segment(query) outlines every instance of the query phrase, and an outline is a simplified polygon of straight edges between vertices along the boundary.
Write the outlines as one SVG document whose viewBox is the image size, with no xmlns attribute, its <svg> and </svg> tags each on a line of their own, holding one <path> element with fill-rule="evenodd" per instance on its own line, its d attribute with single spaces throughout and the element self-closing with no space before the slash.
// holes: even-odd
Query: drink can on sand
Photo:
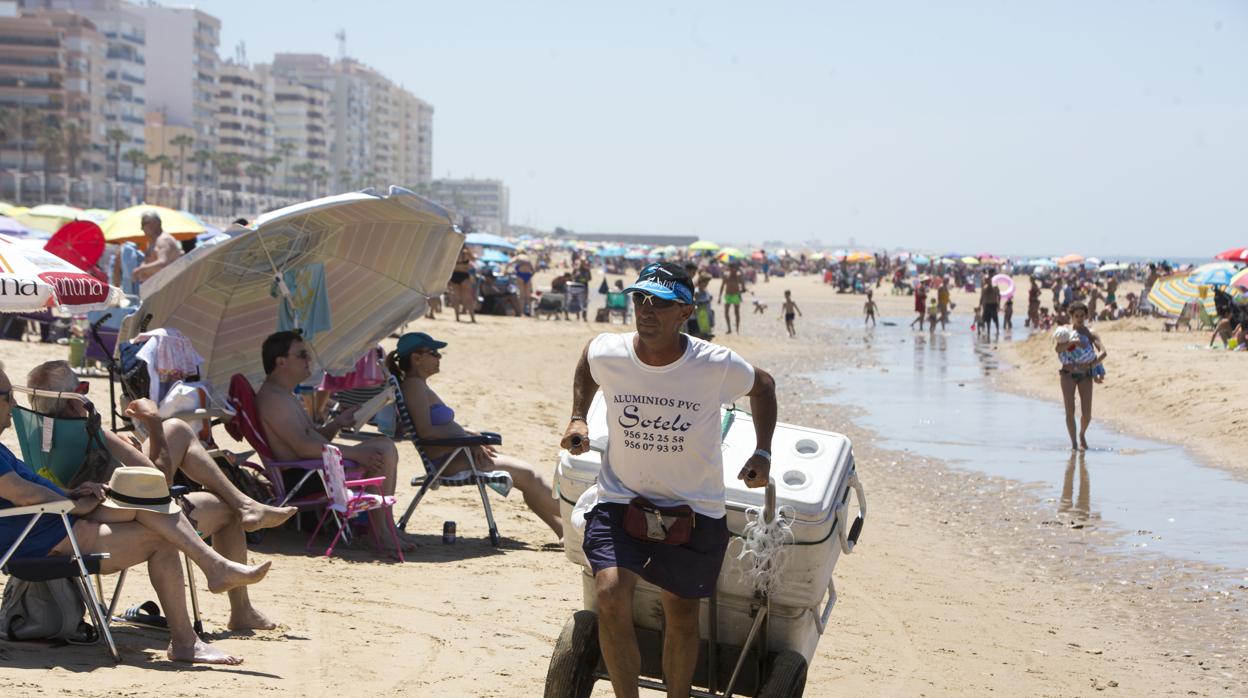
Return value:
<svg viewBox="0 0 1248 698">
<path fill-rule="evenodd" d="M 443 544 L 454 544 L 456 537 L 456 524 L 453 520 L 444 522 L 442 540 Z"/>
</svg>

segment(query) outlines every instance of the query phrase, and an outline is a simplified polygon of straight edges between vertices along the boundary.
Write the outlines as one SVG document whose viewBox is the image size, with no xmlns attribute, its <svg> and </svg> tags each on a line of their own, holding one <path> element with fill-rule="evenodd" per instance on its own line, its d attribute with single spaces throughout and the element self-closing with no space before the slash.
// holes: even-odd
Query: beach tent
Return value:
<svg viewBox="0 0 1248 698">
<path fill-rule="evenodd" d="M 687 246 L 689 250 L 695 252 L 714 252 L 719 250 L 720 246 L 714 242 L 706 240 L 699 240 Z"/>
<path fill-rule="evenodd" d="M 1215 256 L 1215 259 L 1231 261 L 1248 261 L 1248 247 L 1240 247 L 1227 250 Z"/>
<path fill-rule="evenodd" d="M 470 233 L 465 237 L 464 244 L 486 247 L 492 247 L 509 250 L 515 250 L 517 246 L 500 236 L 487 233 Z"/>
<path fill-rule="evenodd" d="M 1201 298 L 1199 288 L 1188 280 L 1189 273 L 1183 272 L 1168 276 L 1156 282 L 1149 294 L 1147 300 L 1154 305 L 1161 314 L 1171 317 L 1178 317 L 1184 305 L 1190 302 L 1201 302 L 1209 314 L 1216 315 L 1216 307 L 1214 303 L 1214 294 L 1208 292 L 1205 298 Z"/>
<path fill-rule="evenodd" d="M 178 240 L 185 240 L 197 237 L 205 231 L 203 224 L 187 214 L 160 206 L 142 204 L 117 211 L 101 225 L 106 243 L 115 244 L 126 242 L 139 242 L 143 240 L 144 234 L 141 228 L 141 219 L 144 213 L 152 210 L 160 217 L 163 231 L 170 234 Z"/>
<path fill-rule="evenodd" d="M 266 334 L 281 329 L 302 329 L 317 368 L 340 375 L 351 370 L 361 355 L 406 321 L 423 315 L 428 297 L 443 291 L 465 238 L 455 231 L 448 211 L 434 203 L 395 187 L 388 196 L 357 192 L 321 198 L 263 214 L 254 223 L 251 231 L 209 248 L 196 248 L 143 283 L 139 312 L 123 322 L 118 341 L 127 341 L 139 332 L 139 319 L 151 314 L 150 327 L 179 329 L 204 359 L 203 379 L 214 388 L 224 389 L 234 374 L 241 373 L 255 384 L 264 377 L 258 349 Z"/>
<path fill-rule="evenodd" d="M 1188 278 L 1189 283 L 1199 286 L 1223 286 L 1228 285 L 1239 269 L 1236 265 L 1228 262 L 1218 262 L 1203 265 L 1192 271 Z"/>
</svg>

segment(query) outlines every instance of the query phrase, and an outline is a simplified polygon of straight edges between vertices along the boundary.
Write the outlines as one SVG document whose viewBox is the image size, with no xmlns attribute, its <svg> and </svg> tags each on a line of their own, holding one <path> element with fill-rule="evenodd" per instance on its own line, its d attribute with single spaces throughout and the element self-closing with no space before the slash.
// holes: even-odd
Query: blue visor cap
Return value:
<svg viewBox="0 0 1248 698">
<path fill-rule="evenodd" d="M 398 355 L 403 356 L 424 349 L 440 349 L 447 346 L 447 343 L 435 340 L 428 334 L 422 332 L 406 333 L 400 339 L 396 348 Z"/>
<path fill-rule="evenodd" d="M 625 289 L 625 292 L 640 292 L 649 294 L 665 300 L 669 300 L 688 305 L 693 305 L 693 288 L 691 280 L 683 268 L 677 265 L 668 263 L 656 263 L 645 267 L 634 284 Z"/>
</svg>

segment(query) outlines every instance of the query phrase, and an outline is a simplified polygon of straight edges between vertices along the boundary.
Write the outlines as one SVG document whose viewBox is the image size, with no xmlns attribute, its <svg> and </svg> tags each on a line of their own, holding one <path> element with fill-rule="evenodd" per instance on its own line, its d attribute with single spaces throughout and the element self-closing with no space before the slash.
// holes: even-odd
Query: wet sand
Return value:
<svg viewBox="0 0 1248 698">
<path fill-rule="evenodd" d="M 770 306 L 761 318 L 745 309 L 745 333 L 718 338 L 778 377 L 782 420 L 846 432 L 853 440 L 871 510 L 860 548 L 837 564 L 838 604 L 811 671 L 806 696 L 1094 695 L 1103 690 L 1122 695 L 1231 695 L 1247 689 L 1242 590 L 1201 590 L 1201 572 L 1186 564 L 1124 560 L 1102 553 L 1096 543 L 1108 532 L 1051 525 L 1052 506 L 1010 481 L 969 474 L 932 461 L 874 448 L 871 434 L 853 425 L 853 404 L 887 395 L 827 395 L 809 374 L 872 361 L 855 333 L 819 323 L 818 318 L 861 317 L 862 297 L 837 296 L 812 277 L 759 284 L 758 293 Z M 442 489 L 426 499 L 409 527 L 424 543 L 404 565 L 375 560 L 366 543 L 331 559 L 303 555 L 304 535 L 291 531 L 274 532 L 252 550 L 252 560 L 274 560 L 273 571 L 251 594 L 257 606 L 284 624 L 278 630 L 238 636 L 225 633 L 226 599 L 200 591 L 207 624 L 220 648 L 248 659 L 241 668 L 186 670 L 163 660 L 164 633 L 122 627 L 117 633 L 127 663 L 114 669 L 100 649 L 0 642 L 0 687 L 10 694 L 196 696 L 281 691 L 296 695 L 334 695 L 347 685 L 366 694 L 424 696 L 539 696 L 550 651 L 563 623 L 580 605 L 579 573 L 517 496 L 493 502 L 505 543 L 501 552 L 489 548 L 475 492 Z M 451 342 L 434 386 L 468 427 L 502 431 L 505 449 L 551 472 L 569 407 L 572 368 L 585 342 L 596 333 L 621 326 L 484 317 L 475 325 L 455 324 L 449 314 L 413 326 Z M 46 346 L 2 342 L 0 356 L 14 378 L 50 354 Z M 790 288 L 806 316 L 797 320 L 799 339 L 787 340 L 779 310 L 783 289 Z M 411 447 L 402 447 L 400 506 L 413 494 L 404 482 L 421 467 Z M 141 571 L 128 579 L 122 608 L 153 596 Z M 911 297 L 876 296 L 885 315 L 909 316 Z M 459 543 L 440 545 L 442 521 L 458 521 Z M 92 396 L 106 403 L 107 384 L 96 380 Z M 7 431 L 1 440 L 16 451 L 15 435 Z M 601 682 L 593 695 L 611 694 Z"/>
</svg>

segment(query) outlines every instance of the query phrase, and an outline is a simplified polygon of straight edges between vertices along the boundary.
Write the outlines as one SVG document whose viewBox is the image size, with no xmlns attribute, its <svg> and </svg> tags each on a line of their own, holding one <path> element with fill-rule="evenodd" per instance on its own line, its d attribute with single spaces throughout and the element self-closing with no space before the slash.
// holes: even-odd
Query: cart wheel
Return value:
<svg viewBox="0 0 1248 698">
<path fill-rule="evenodd" d="M 556 643 L 549 665 L 544 694 L 544 698 L 588 698 L 595 682 L 594 674 L 600 655 L 596 613 L 586 610 L 576 612 L 565 625 Z"/>
<path fill-rule="evenodd" d="M 490 542 L 493 547 L 499 547 L 501 542 L 501 537 L 496 528 L 489 531 L 489 538 Z"/>
<path fill-rule="evenodd" d="M 803 694 L 807 676 L 807 666 L 805 658 L 801 654 L 788 650 L 779 654 L 772 663 L 769 674 L 758 694 L 758 698 L 800 698 Z"/>
</svg>

